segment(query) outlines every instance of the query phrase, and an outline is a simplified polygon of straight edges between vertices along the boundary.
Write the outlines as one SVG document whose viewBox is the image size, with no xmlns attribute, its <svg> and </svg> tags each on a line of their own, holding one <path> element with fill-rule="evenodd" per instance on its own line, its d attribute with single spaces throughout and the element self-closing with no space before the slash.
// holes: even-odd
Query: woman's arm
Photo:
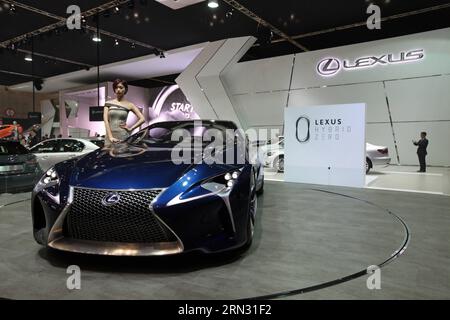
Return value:
<svg viewBox="0 0 450 320">
<path fill-rule="evenodd" d="M 135 129 L 142 125 L 145 121 L 145 119 L 143 115 L 137 107 L 133 104 L 131 104 L 131 111 L 135 113 L 135 115 L 139 118 L 137 122 L 130 128 L 129 129 L 131 133 L 134 129 Z"/>
</svg>

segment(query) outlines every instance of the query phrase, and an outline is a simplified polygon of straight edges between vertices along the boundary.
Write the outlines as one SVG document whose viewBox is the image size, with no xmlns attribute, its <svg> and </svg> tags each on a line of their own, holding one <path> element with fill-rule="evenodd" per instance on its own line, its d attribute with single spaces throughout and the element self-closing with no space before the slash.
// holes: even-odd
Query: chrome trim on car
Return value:
<svg viewBox="0 0 450 320">
<path fill-rule="evenodd" d="M 232 226 L 233 232 L 236 232 L 235 222 L 229 199 L 229 196 L 233 188 L 234 187 L 228 187 L 224 185 L 222 189 L 215 190 L 212 188 L 204 187 L 208 185 L 203 183 L 202 187 L 211 192 L 204 194 L 184 199 L 181 199 L 182 193 L 179 194 L 169 201 L 165 206 L 171 206 L 180 204 L 212 196 L 217 196 L 221 198 L 225 204 L 229 215 Z M 215 183 L 209 183 L 213 184 L 220 185 Z"/>
<path fill-rule="evenodd" d="M 229 212 L 230 219 L 232 226 L 233 232 L 236 232 L 236 230 L 234 218 L 230 203 L 229 196 L 231 192 L 231 189 L 230 189 L 225 192 L 217 195 L 220 196 L 224 202 L 227 208 L 228 214 Z"/>
<path fill-rule="evenodd" d="M 208 197 L 215 195 L 217 195 L 227 188 L 225 185 L 223 185 L 216 183 L 206 183 L 202 185 L 202 189 L 203 188 L 209 191 L 208 193 L 192 197 L 184 198 L 186 199 L 181 199 L 181 195 L 182 196 L 184 192 L 182 192 L 169 201 L 166 205 L 167 206 L 171 206 L 180 204 Z M 217 189 L 212 188 L 214 187 L 208 187 L 208 185 L 219 185 L 223 188 Z"/>
<path fill-rule="evenodd" d="M 56 196 L 52 194 L 46 190 L 44 188 L 43 192 L 58 205 L 60 205 L 60 195 L 58 191 L 58 194 Z"/>
<path fill-rule="evenodd" d="M 98 188 L 94 188 L 78 186 L 71 186 L 71 188 L 83 189 L 94 190 L 106 191 L 110 191 L 115 192 L 113 191 L 122 192 L 143 191 L 161 190 L 161 193 L 165 191 L 168 188 L 154 188 L 136 189 L 132 188 L 126 189 L 114 189 Z"/>
<path fill-rule="evenodd" d="M 82 240 L 78 240 L 67 238 L 60 238 L 48 244 L 51 247 L 55 249 L 86 254 L 106 255 L 115 256 L 153 256 L 177 254 L 183 252 L 184 248 L 182 244 L 178 242 L 171 242 L 149 243 L 148 244 L 142 243 L 128 243 L 106 242 L 102 242 Z"/>
</svg>

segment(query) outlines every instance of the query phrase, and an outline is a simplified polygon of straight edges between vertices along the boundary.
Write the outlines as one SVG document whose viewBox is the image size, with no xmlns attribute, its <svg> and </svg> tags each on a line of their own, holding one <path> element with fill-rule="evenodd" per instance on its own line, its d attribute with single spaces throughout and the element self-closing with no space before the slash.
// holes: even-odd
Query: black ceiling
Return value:
<svg viewBox="0 0 450 320">
<path fill-rule="evenodd" d="M 106 17 L 101 13 L 99 23 L 101 29 L 166 50 L 204 42 L 239 36 L 253 35 L 258 37 L 264 29 L 257 22 L 220 0 L 218 9 L 211 9 L 203 2 L 177 10 L 173 10 L 153 0 L 134 0 L 134 9 L 130 9 L 125 4 L 119 14 Z M 363 22 L 369 18 L 366 9 L 370 3 L 378 4 L 381 8 L 382 18 L 450 3 L 450 0 L 350 0 L 342 1 L 320 0 L 311 1 L 291 0 L 264 1 L 259 0 L 237 0 L 237 2 L 291 37 L 317 31 Z M 312 36 L 298 38 L 296 41 L 310 50 L 314 50 L 380 39 L 442 28 L 450 26 L 450 6 L 442 9 L 408 16 L 383 22 L 381 30 L 370 30 L 364 26 Z M 33 43 L 35 52 L 81 63 L 79 65 L 42 57 L 34 57 L 34 75 L 43 78 L 83 69 L 88 65 L 97 65 L 97 44 L 91 40 L 92 35 L 76 31 L 65 31 L 61 29 L 58 35 L 53 32 L 34 37 Z M 17 6 L 14 14 L 9 13 L 9 1 L 0 0 L 0 43 L 59 21 L 52 18 Z M 24 61 L 24 53 L 0 48 L 0 85 L 11 85 L 29 81 L 32 73 L 31 63 Z M 103 36 L 100 46 L 100 65 L 132 58 L 152 53 L 152 49 L 137 45 L 133 50 L 129 43 L 121 42 L 118 47 L 114 45 L 114 38 Z M 112 0 L 18 0 L 17 2 L 63 17 L 67 17 L 66 10 L 69 5 L 78 4 L 83 12 Z M 280 38 L 275 35 L 272 44 L 261 46 L 254 46 L 242 60 L 253 60 L 303 51 L 286 41 L 277 42 Z M 20 49 L 31 50 L 31 42 L 19 44 Z M 87 25 L 96 26 L 92 18 L 88 18 Z"/>
</svg>

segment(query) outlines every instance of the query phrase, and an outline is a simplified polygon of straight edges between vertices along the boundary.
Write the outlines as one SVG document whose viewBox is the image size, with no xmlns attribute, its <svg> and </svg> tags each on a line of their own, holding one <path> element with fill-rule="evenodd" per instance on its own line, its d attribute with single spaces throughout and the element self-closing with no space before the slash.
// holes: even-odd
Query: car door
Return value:
<svg viewBox="0 0 450 320">
<path fill-rule="evenodd" d="M 58 150 L 58 144 L 59 144 L 57 140 L 48 140 L 40 143 L 30 149 L 30 153 L 31 152 L 36 155 L 38 161 L 41 167 L 44 171 L 48 170 L 55 163 L 55 156 Z"/>
</svg>

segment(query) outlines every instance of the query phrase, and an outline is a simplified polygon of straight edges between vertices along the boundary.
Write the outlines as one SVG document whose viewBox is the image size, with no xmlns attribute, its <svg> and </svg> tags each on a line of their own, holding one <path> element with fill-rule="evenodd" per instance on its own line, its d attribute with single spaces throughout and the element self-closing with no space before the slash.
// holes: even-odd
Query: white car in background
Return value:
<svg viewBox="0 0 450 320">
<path fill-rule="evenodd" d="M 41 167 L 44 172 L 57 163 L 87 154 L 99 148 L 97 145 L 85 139 L 75 138 L 59 138 L 55 139 L 50 139 L 43 141 L 36 145 L 30 148 L 30 152 L 36 155 L 38 161 Z"/>
<path fill-rule="evenodd" d="M 375 165 L 380 166 L 378 165 L 383 165 L 385 166 L 389 164 L 391 160 L 391 157 L 389 156 L 389 152 L 387 147 L 383 146 L 379 146 L 373 145 L 369 143 L 366 143 L 366 173 L 368 173 Z"/>
<path fill-rule="evenodd" d="M 265 145 L 259 147 L 259 157 L 264 166 L 276 169 L 279 172 L 284 172 L 284 137 L 280 136 L 277 141 L 270 141 Z"/>
<path fill-rule="evenodd" d="M 259 156 L 264 165 L 264 166 L 276 169 L 279 172 L 284 172 L 284 137 L 280 136 L 277 142 L 271 143 L 263 146 L 259 148 Z M 387 165 L 390 163 L 391 159 L 389 155 L 388 148 L 384 146 L 377 146 L 366 142 L 366 174 L 376 165 Z"/>
</svg>

